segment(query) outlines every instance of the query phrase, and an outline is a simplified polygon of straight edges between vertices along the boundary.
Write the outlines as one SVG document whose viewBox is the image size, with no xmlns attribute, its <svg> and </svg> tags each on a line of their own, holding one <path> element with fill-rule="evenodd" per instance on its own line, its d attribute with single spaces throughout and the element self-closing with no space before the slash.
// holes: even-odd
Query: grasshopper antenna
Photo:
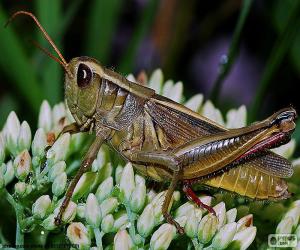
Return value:
<svg viewBox="0 0 300 250">
<path fill-rule="evenodd" d="M 49 52 L 45 49 L 35 43 L 35 45 L 45 53 L 51 58 L 57 62 L 62 65 L 68 75 L 72 77 L 72 75 L 68 68 L 68 64 L 64 58 L 60 51 L 55 44 L 49 35 L 43 27 L 38 20 L 35 15 L 30 12 L 24 11 L 17 11 L 12 15 L 6 23 L 5 26 L 6 27 L 19 15 L 25 15 L 30 17 L 36 24 L 40 30 L 43 34 L 46 40 L 48 41 L 59 57 L 60 58 L 58 58 L 54 56 Z"/>
<path fill-rule="evenodd" d="M 55 61 L 61 64 L 61 63 L 60 59 L 55 56 L 49 52 L 46 48 L 42 47 L 39 43 L 34 40 L 30 39 L 30 41 L 33 45 L 39 49 L 49 57 L 53 59 Z"/>
</svg>

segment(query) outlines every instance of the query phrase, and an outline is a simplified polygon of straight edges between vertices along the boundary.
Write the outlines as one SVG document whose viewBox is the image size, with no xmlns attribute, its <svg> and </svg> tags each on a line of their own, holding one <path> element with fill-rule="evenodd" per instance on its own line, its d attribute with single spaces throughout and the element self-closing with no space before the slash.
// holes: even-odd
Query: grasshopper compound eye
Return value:
<svg viewBox="0 0 300 250">
<path fill-rule="evenodd" d="M 79 64 L 77 71 L 77 85 L 81 88 L 87 87 L 91 82 L 93 74 L 91 69 L 85 64 L 81 63 L 82 64 Z"/>
</svg>

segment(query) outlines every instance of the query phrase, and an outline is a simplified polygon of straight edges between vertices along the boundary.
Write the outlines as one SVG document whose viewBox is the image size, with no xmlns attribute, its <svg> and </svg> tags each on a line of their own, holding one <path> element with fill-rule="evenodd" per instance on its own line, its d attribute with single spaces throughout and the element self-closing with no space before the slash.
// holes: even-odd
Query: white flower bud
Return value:
<svg viewBox="0 0 300 250">
<path fill-rule="evenodd" d="M 52 117 L 51 108 L 48 102 L 44 100 L 41 105 L 40 108 L 39 116 L 38 121 L 38 127 L 44 129 L 44 131 L 48 132 L 51 130 L 52 124 Z"/>
<path fill-rule="evenodd" d="M 115 171 L 115 178 L 116 184 L 120 184 L 120 181 L 122 174 L 124 168 L 120 165 L 118 166 L 117 167 Z"/>
<path fill-rule="evenodd" d="M 31 141 L 32 137 L 31 132 L 31 130 L 28 123 L 26 121 L 22 122 L 18 139 L 18 145 L 19 151 L 28 150 L 30 149 Z"/>
<path fill-rule="evenodd" d="M 204 104 L 202 108 L 202 110 L 201 114 L 206 117 L 217 123 L 221 125 L 224 125 L 224 121 L 221 113 L 220 110 L 217 109 L 210 100 L 207 100 Z"/>
<path fill-rule="evenodd" d="M 60 161 L 56 163 L 49 169 L 48 177 L 51 182 L 53 182 L 54 181 L 56 177 L 65 172 L 66 168 L 66 164 L 65 161 Z"/>
<path fill-rule="evenodd" d="M 79 245 L 79 248 L 86 248 L 90 246 L 91 244 L 91 240 L 89 236 L 87 228 L 80 222 L 74 222 L 70 224 L 67 229 L 67 236 L 72 244 Z"/>
<path fill-rule="evenodd" d="M 188 100 L 185 104 L 185 106 L 192 110 L 196 112 L 198 112 L 203 102 L 204 97 L 203 96 L 202 94 L 197 94 L 195 95 Z"/>
<path fill-rule="evenodd" d="M 281 220 L 276 229 L 276 233 L 279 234 L 290 234 L 292 231 L 293 226 L 294 222 L 292 217 L 283 217 L 285 218 Z"/>
<path fill-rule="evenodd" d="M 188 237 L 189 236 L 191 238 L 195 238 L 197 234 L 197 231 L 199 223 L 202 217 L 202 211 L 199 209 L 192 209 L 187 215 L 186 213 L 187 220 L 185 226 L 185 231 Z"/>
<path fill-rule="evenodd" d="M 199 226 L 198 227 L 198 238 L 201 243 L 205 244 L 209 242 L 215 234 L 217 230 L 218 225 L 218 221 L 217 217 L 211 214 L 207 214 L 209 215 L 204 216 L 200 222 Z"/>
<path fill-rule="evenodd" d="M 140 235 L 144 237 L 145 238 L 150 235 L 155 225 L 154 211 L 153 208 L 152 204 L 148 204 L 145 208 L 140 216 L 137 221 L 137 229 Z"/>
<path fill-rule="evenodd" d="M 233 208 L 229 210 L 226 212 L 226 223 L 231 223 L 235 221 L 237 214 L 237 209 L 235 208 Z"/>
<path fill-rule="evenodd" d="M 112 191 L 113 187 L 113 178 L 110 176 L 101 183 L 97 189 L 96 194 L 95 194 L 97 198 L 100 203 L 108 197 Z"/>
<path fill-rule="evenodd" d="M 52 193 L 56 196 L 58 197 L 63 194 L 67 186 L 67 176 L 65 172 L 63 172 L 55 178 L 53 183 L 52 184 Z"/>
<path fill-rule="evenodd" d="M 225 223 L 226 215 L 226 211 L 225 204 L 224 202 L 220 202 L 220 203 L 213 207 L 213 208 L 216 213 L 217 218 L 218 216 L 218 229 L 220 229 Z"/>
<path fill-rule="evenodd" d="M 226 117 L 227 122 L 226 125 L 227 128 L 240 128 L 246 126 L 247 112 L 245 105 L 241 105 L 238 109 L 232 109 L 227 112 Z"/>
<path fill-rule="evenodd" d="M 15 172 L 12 161 L 9 161 L 6 165 L 6 170 L 4 174 L 5 186 L 9 184 L 14 178 L 15 176 Z"/>
<path fill-rule="evenodd" d="M 80 218 L 80 219 L 84 219 L 85 217 L 85 210 L 86 204 L 84 203 L 78 203 L 77 206 L 76 212 L 76 216 Z"/>
<path fill-rule="evenodd" d="M 68 150 L 70 142 L 70 134 L 68 133 L 64 133 L 66 134 L 61 135 L 49 150 L 46 157 L 47 157 L 48 161 L 50 161 L 51 165 L 52 165 L 62 160 L 65 160 Z"/>
<path fill-rule="evenodd" d="M 153 89 L 157 93 L 161 93 L 161 88 L 163 81 L 163 74 L 161 70 L 162 69 L 156 69 L 152 74 L 150 77 L 148 84 L 149 88 Z"/>
<path fill-rule="evenodd" d="M 212 244 L 213 249 L 225 249 L 231 242 L 234 237 L 236 232 L 237 224 L 234 222 L 232 222 L 221 227 L 219 231 L 215 236 L 213 239 Z"/>
<path fill-rule="evenodd" d="M 12 155 L 16 156 L 18 153 L 18 138 L 20 131 L 20 122 L 15 112 L 13 110 L 9 115 L 6 122 L 5 126 L 6 138 L 6 147 Z"/>
<path fill-rule="evenodd" d="M 129 201 L 131 195 L 135 187 L 134 174 L 133 170 L 132 165 L 131 163 L 127 163 L 123 170 L 122 175 L 120 181 L 120 189 L 122 193 L 123 191 L 126 200 Z"/>
<path fill-rule="evenodd" d="M 51 205 L 51 200 L 49 196 L 50 195 L 44 195 L 40 197 L 39 197 L 33 205 L 32 208 L 32 214 L 33 214 L 35 218 L 39 219 L 43 219 L 47 214 Z"/>
<path fill-rule="evenodd" d="M 145 183 L 141 183 L 137 185 L 136 186 L 132 193 L 130 197 L 130 202 L 129 202 L 131 210 L 136 213 L 140 211 L 143 207 L 145 203 L 146 197 L 146 188 Z"/>
<path fill-rule="evenodd" d="M 114 238 L 114 249 L 116 249 L 129 250 L 133 248 L 133 243 L 129 235 L 126 230 L 122 230 L 118 231 Z"/>
<path fill-rule="evenodd" d="M 70 222 L 75 218 L 77 209 L 77 204 L 72 201 L 70 201 L 67 207 L 64 212 L 62 217 L 62 221 L 65 223 L 69 223 Z M 60 206 L 56 208 L 54 213 L 57 214 L 58 210 L 59 212 L 60 207 Z"/>
<path fill-rule="evenodd" d="M 85 216 L 87 223 L 91 225 L 94 228 L 96 228 L 100 226 L 101 218 L 101 212 L 100 207 L 97 200 L 96 196 L 92 193 L 91 192 L 88 196 L 86 203 L 85 210 Z"/>
<path fill-rule="evenodd" d="M 90 193 L 94 185 L 97 175 L 97 173 L 91 172 L 87 172 L 83 174 L 79 180 L 75 188 L 72 198 L 75 200 L 77 200 L 84 196 L 85 194 Z"/>
<path fill-rule="evenodd" d="M 29 152 L 26 150 L 25 150 L 22 152 L 15 158 L 14 163 L 15 174 L 18 179 L 21 180 L 25 180 L 31 169 L 31 158 Z"/>
<path fill-rule="evenodd" d="M 5 158 L 5 144 L 4 139 L 1 132 L 0 133 L 0 165 L 2 164 Z"/>
<path fill-rule="evenodd" d="M 176 235 L 176 231 L 175 227 L 169 224 L 165 223 L 166 224 L 161 225 L 153 234 L 150 241 L 150 249 L 153 250 L 163 250 L 168 248 L 171 242 L 175 236 Z"/>
<path fill-rule="evenodd" d="M 114 222 L 113 231 L 115 231 L 115 232 L 119 230 L 120 229 L 125 229 L 127 227 L 128 223 L 128 217 L 126 211 L 121 211 L 115 214 L 114 215 L 114 220 L 115 220 Z"/>
<path fill-rule="evenodd" d="M 147 203 L 153 202 L 152 201 L 157 194 L 152 188 L 151 191 L 150 189 L 146 195 L 147 201 Z"/>
<path fill-rule="evenodd" d="M 253 225 L 253 216 L 252 214 L 248 214 L 237 221 L 237 232 L 241 231 L 248 227 Z"/>
<path fill-rule="evenodd" d="M 34 138 L 32 142 L 32 155 L 41 158 L 44 156 L 45 152 L 45 148 L 47 144 L 47 138 L 43 128 L 39 128 L 36 132 L 34 136 Z"/>
<path fill-rule="evenodd" d="M 101 229 L 104 233 L 108 233 L 112 231 L 113 229 L 114 222 L 114 218 L 113 218 L 112 214 L 109 214 L 105 216 L 102 220 L 101 225 Z"/>
<path fill-rule="evenodd" d="M 92 166 L 92 171 L 95 172 L 99 171 L 100 169 L 104 167 L 107 162 L 107 151 L 106 153 L 104 149 L 102 146 L 98 152 L 97 157 L 93 163 Z"/>
<path fill-rule="evenodd" d="M 55 105 L 54 106 L 52 112 L 53 124 L 54 128 L 56 131 L 57 132 L 61 131 L 64 126 L 66 125 L 65 122 L 67 122 L 67 119 L 63 119 L 66 118 L 66 113 L 65 104 L 63 103 L 59 103 Z"/>
<path fill-rule="evenodd" d="M 100 204 L 101 213 L 102 211 L 102 216 L 105 216 L 110 213 L 114 212 L 114 211 L 117 207 L 118 206 L 118 202 L 117 198 L 113 197 L 110 197 L 106 199 Z"/>
<path fill-rule="evenodd" d="M 231 248 L 231 246 L 238 246 L 235 248 L 242 249 L 247 249 L 253 241 L 255 238 L 257 230 L 256 227 L 252 226 L 241 231 L 236 233 L 231 244 L 229 245 L 229 249 L 234 249 L 234 247 Z"/>
<path fill-rule="evenodd" d="M 15 192 L 17 195 L 22 197 L 25 193 L 26 189 L 26 183 L 24 182 L 17 182 L 14 187 L 15 191 Z"/>
<path fill-rule="evenodd" d="M 51 231 L 57 228 L 57 226 L 55 224 L 55 216 L 57 215 L 52 214 L 48 216 L 41 224 L 41 226 L 45 228 L 46 230 Z"/>
<path fill-rule="evenodd" d="M 132 82 L 136 82 L 136 80 L 133 74 L 128 74 L 126 77 L 126 79 Z"/>
<path fill-rule="evenodd" d="M 174 101 L 177 102 L 181 102 L 183 89 L 183 85 L 182 82 L 177 82 L 172 88 L 168 94 L 167 93 L 167 97 L 168 97 Z"/>
<path fill-rule="evenodd" d="M 193 209 L 194 211 L 195 205 L 190 202 L 186 202 L 176 209 L 175 213 L 175 217 L 178 217 L 185 216 L 191 212 Z"/>
<path fill-rule="evenodd" d="M 300 206 L 295 206 L 290 209 L 289 210 L 284 216 L 284 218 L 287 217 L 291 217 L 293 220 L 293 226 L 294 228 L 298 225 L 300 213 Z"/>
</svg>

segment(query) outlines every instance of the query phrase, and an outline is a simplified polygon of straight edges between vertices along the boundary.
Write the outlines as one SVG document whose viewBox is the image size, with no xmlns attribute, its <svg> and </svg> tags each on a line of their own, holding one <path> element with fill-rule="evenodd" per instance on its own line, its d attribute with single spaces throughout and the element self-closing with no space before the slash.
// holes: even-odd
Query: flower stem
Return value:
<svg viewBox="0 0 300 250">
<path fill-rule="evenodd" d="M 24 246 L 24 235 L 21 230 L 19 219 L 17 219 L 16 235 L 15 245 L 16 245 L 18 249 L 25 249 L 21 246 Z"/>
<path fill-rule="evenodd" d="M 239 16 L 237 24 L 235 28 L 231 44 L 230 45 L 227 55 L 221 57 L 219 73 L 213 85 L 213 87 L 211 91 L 210 98 L 214 103 L 217 103 L 220 92 L 221 92 L 222 86 L 227 76 L 231 70 L 233 64 L 235 59 L 238 52 L 241 34 L 251 6 L 253 0 L 244 0 L 243 2 L 242 9 Z"/>
<path fill-rule="evenodd" d="M 126 209 L 130 225 L 129 229 L 129 233 L 131 237 L 134 242 L 135 245 L 140 245 L 142 242 L 142 237 L 140 235 L 136 234 L 135 229 L 135 220 L 136 216 L 135 215 L 130 209 L 129 204 L 125 204 Z"/>
<path fill-rule="evenodd" d="M 100 232 L 99 228 L 95 228 L 94 229 L 93 228 L 95 237 L 96 241 L 96 244 L 98 248 L 98 249 L 102 250 L 103 248 L 102 242 L 102 238 L 104 234 L 102 231 Z"/>
<path fill-rule="evenodd" d="M 259 85 L 257 89 L 255 97 L 250 109 L 249 116 L 249 121 L 253 122 L 257 116 L 258 111 L 260 110 L 262 105 L 262 101 L 265 99 L 265 95 L 269 85 L 270 85 L 271 80 L 278 68 L 281 64 L 284 57 L 289 50 L 294 39 L 299 29 L 300 23 L 299 13 L 300 9 L 300 1 L 293 1 L 294 4 L 291 10 L 283 32 L 278 38 L 275 43 L 272 49 L 269 57 L 264 71 Z"/>
</svg>

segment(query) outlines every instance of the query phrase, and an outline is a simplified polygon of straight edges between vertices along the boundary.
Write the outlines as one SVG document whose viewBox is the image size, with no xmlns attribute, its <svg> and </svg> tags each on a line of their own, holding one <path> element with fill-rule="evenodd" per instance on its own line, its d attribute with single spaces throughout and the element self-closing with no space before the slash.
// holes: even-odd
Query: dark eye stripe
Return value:
<svg viewBox="0 0 300 250">
<path fill-rule="evenodd" d="M 79 65 L 77 71 L 77 85 L 81 88 L 83 88 L 89 85 L 92 79 L 93 74 L 90 68 L 86 65 L 82 63 L 80 64 Z"/>
</svg>

